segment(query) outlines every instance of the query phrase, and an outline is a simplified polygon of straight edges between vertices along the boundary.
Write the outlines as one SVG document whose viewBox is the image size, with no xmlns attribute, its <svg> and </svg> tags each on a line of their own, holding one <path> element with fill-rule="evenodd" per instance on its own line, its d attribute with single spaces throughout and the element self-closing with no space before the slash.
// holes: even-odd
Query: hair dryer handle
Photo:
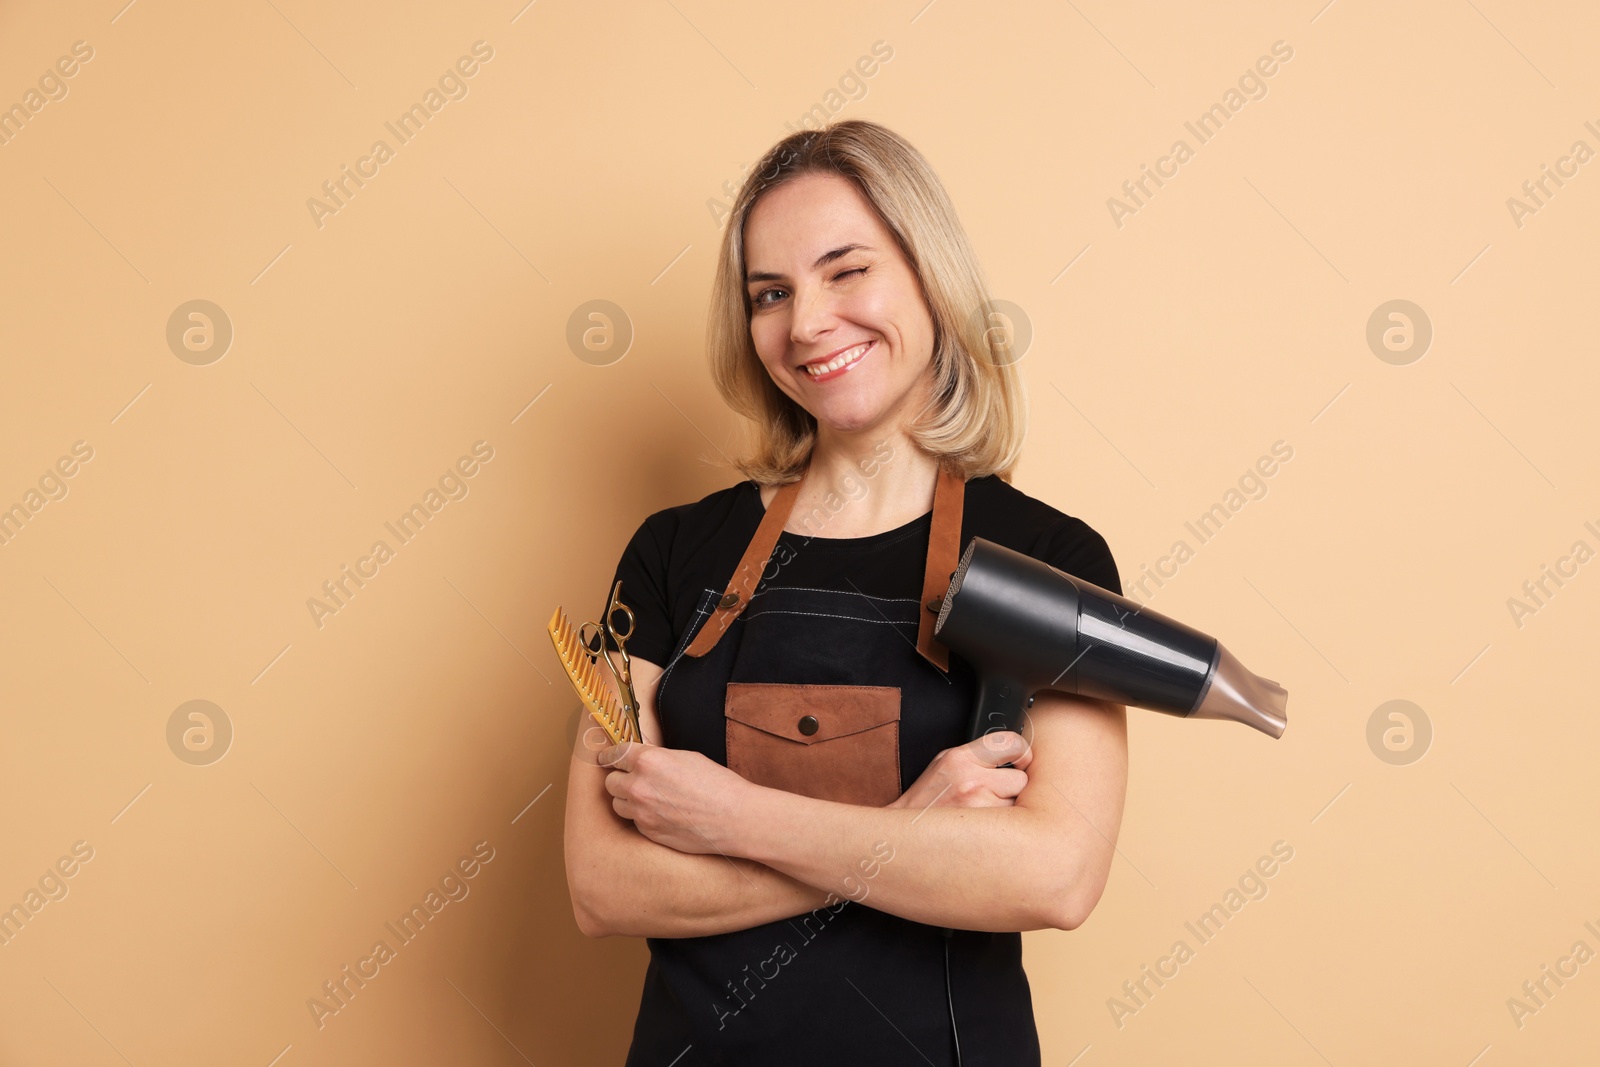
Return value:
<svg viewBox="0 0 1600 1067">
<path fill-rule="evenodd" d="M 977 698 L 969 730 L 969 741 L 989 733 L 1006 730 L 1020 733 L 1025 710 L 1033 701 L 1024 682 L 1013 677 L 996 672 L 982 672 L 979 677 Z"/>
</svg>

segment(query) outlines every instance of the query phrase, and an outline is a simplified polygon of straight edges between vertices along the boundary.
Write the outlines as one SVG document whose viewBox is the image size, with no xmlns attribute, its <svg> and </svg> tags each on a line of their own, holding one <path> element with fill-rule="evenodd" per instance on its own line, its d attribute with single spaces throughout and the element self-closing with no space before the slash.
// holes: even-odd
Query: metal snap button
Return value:
<svg viewBox="0 0 1600 1067">
<path fill-rule="evenodd" d="M 798 727 L 801 733 L 808 736 L 815 734 L 820 726 L 815 716 L 808 715 L 801 718 L 798 722 Z"/>
<path fill-rule="evenodd" d="M 929 612 L 937 613 L 942 610 L 943 598 L 935 598 L 927 602 L 926 607 Z"/>
<path fill-rule="evenodd" d="M 718 607 L 725 609 L 731 608 L 738 604 L 740 599 L 739 593 L 735 592 L 728 592 L 720 599 Z"/>
</svg>

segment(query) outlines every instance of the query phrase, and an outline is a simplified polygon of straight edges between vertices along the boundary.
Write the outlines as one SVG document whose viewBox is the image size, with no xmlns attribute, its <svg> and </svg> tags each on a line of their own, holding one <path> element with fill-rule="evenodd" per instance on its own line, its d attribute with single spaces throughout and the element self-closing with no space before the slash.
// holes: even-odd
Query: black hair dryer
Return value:
<svg viewBox="0 0 1600 1067">
<path fill-rule="evenodd" d="M 1149 709 L 1183 717 L 1238 721 L 1278 739 L 1286 728 L 1286 689 L 1247 670 L 1215 639 L 1038 560 L 979 537 L 973 537 L 954 572 L 933 631 L 937 640 L 970 662 L 980 678 L 969 738 L 999 730 L 1018 731 L 1036 692 L 1047 689 Z"/>
</svg>

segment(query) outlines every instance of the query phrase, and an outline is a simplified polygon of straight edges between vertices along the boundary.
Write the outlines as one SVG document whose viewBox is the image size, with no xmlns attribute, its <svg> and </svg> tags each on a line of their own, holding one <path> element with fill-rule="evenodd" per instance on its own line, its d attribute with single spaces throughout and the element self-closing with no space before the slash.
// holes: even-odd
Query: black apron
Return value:
<svg viewBox="0 0 1600 1067">
<path fill-rule="evenodd" d="M 684 716 L 721 715 L 725 750 L 704 753 L 758 784 L 845 803 L 883 806 L 900 796 L 941 750 L 965 743 L 977 682 L 969 666 L 932 638 L 933 621 L 959 557 L 965 480 L 945 466 L 936 486 L 922 590 L 900 598 L 784 585 L 782 564 L 791 557 L 778 540 L 802 483 L 782 485 L 724 589 L 703 589 L 696 613 L 663 672 L 655 700 L 665 746 L 675 747 L 674 724 Z M 858 868 L 853 883 L 833 885 L 836 903 L 749 929 L 702 937 L 646 939 L 651 953 L 627 1067 L 709 1067 L 713 1065 L 956 1064 L 950 1004 L 954 1006 L 964 1067 L 1038 1065 L 1040 1052 L 1019 934 L 955 930 L 909 921 L 870 907 L 872 882 Z M 947 1001 L 945 957 L 948 946 L 951 1000 Z M 861 856 L 871 869 L 883 854 Z"/>
</svg>

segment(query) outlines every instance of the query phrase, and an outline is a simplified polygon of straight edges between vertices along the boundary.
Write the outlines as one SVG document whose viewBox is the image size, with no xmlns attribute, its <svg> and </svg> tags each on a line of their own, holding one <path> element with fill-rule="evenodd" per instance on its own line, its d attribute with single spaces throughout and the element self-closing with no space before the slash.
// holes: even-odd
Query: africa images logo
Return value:
<svg viewBox="0 0 1600 1067">
<path fill-rule="evenodd" d="M 393 946 L 386 937 L 376 940 L 367 956 L 358 958 L 354 965 L 343 965 L 335 978 L 324 981 L 321 994 L 307 998 L 306 1004 L 319 1031 L 324 1028 L 328 1019 L 344 1010 L 369 981 L 375 980 L 398 956 L 398 950 L 413 942 L 450 903 L 463 901 L 472 891 L 469 884 L 497 854 L 487 839 L 476 843 L 470 855 L 459 858 L 438 880 L 436 888 L 430 886 L 421 901 L 414 901 L 406 912 L 396 920 L 384 922 L 384 928 L 393 939 Z"/>
<path fill-rule="evenodd" d="M 396 139 L 394 147 L 382 138 L 373 141 L 368 154 L 356 159 L 354 170 L 347 164 L 341 164 L 340 175 L 323 183 L 324 200 L 314 196 L 307 199 L 306 206 L 317 229 L 323 229 L 327 217 L 338 214 L 365 184 L 379 175 L 381 168 L 395 157 L 398 148 L 410 142 L 447 103 L 465 99 L 470 90 L 467 80 L 476 75 L 484 64 L 494 58 L 494 49 L 482 39 L 471 45 L 472 56 L 462 55 L 437 80 L 437 88 L 430 86 L 422 96 L 392 122 L 384 122 L 385 129 Z"/>
</svg>

